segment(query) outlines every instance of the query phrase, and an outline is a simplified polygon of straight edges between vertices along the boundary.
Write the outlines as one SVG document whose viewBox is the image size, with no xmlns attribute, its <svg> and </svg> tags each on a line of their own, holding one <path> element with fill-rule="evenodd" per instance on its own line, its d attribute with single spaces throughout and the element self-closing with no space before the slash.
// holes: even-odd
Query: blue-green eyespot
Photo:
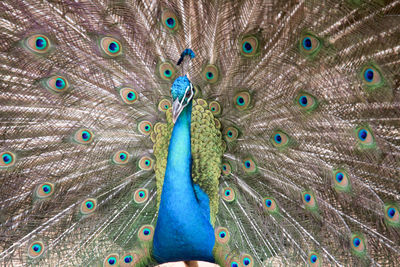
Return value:
<svg viewBox="0 0 400 267">
<path fill-rule="evenodd" d="M 100 41 L 100 47 L 102 52 L 105 57 L 116 57 L 122 54 L 122 46 L 120 42 L 116 39 L 112 37 L 102 37 Z"/>
</svg>

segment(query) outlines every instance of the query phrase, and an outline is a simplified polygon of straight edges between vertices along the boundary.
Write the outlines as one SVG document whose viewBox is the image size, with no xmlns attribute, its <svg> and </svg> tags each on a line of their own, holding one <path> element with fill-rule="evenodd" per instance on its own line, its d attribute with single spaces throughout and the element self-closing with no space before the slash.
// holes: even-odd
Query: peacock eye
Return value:
<svg viewBox="0 0 400 267">
<path fill-rule="evenodd" d="M 133 260 L 132 256 L 128 255 L 130 256 L 125 256 L 124 258 L 124 262 L 127 263 L 129 263 L 133 261 Z"/>
<path fill-rule="evenodd" d="M 231 168 L 232 170 L 230 163 L 228 162 L 224 162 L 222 165 L 222 174 L 225 176 L 229 175 L 231 172 Z"/>
<path fill-rule="evenodd" d="M 113 163 L 120 165 L 123 165 L 128 163 L 129 159 L 129 153 L 126 151 L 120 150 L 122 151 L 118 151 L 115 153 L 114 154 L 112 158 Z"/>
<path fill-rule="evenodd" d="M 119 91 L 120 96 L 123 102 L 127 104 L 132 104 L 136 102 L 139 98 L 138 93 L 133 88 L 127 87 L 122 87 L 124 88 L 120 88 Z"/>
<path fill-rule="evenodd" d="M 352 234 L 350 241 L 351 243 L 352 252 L 359 256 L 365 255 L 365 254 L 367 250 L 367 244 L 363 235 L 361 234 Z"/>
<path fill-rule="evenodd" d="M 254 266 L 253 261 L 253 257 L 251 255 L 247 254 L 242 254 L 240 258 L 242 259 L 240 260 L 242 264 L 242 266 L 251 267 L 253 267 Z"/>
<path fill-rule="evenodd" d="M 148 241 L 152 240 L 154 233 L 154 227 L 151 225 L 144 225 L 139 229 L 138 234 L 138 236 L 141 241 Z"/>
<path fill-rule="evenodd" d="M 366 126 L 360 126 L 355 129 L 358 143 L 361 148 L 370 148 L 375 146 L 375 140 L 371 130 Z"/>
<path fill-rule="evenodd" d="M 271 213 L 275 213 L 278 212 L 278 207 L 274 198 L 270 197 L 267 197 L 262 200 L 264 200 L 263 204 L 265 209 L 269 212 Z"/>
<path fill-rule="evenodd" d="M 273 145 L 278 148 L 283 148 L 289 145 L 290 143 L 290 139 L 288 135 L 282 131 L 278 130 L 276 130 L 272 135 L 270 139 Z"/>
<path fill-rule="evenodd" d="M 228 229 L 224 227 L 217 227 L 215 230 L 215 234 L 216 240 L 218 243 L 225 244 L 229 242 L 230 236 Z"/>
<path fill-rule="evenodd" d="M 148 198 L 148 190 L 144 188 L 140 188 L 136 190 L 134 194 L 134 201 L 138 204 L 140 204 L 146 202 Z"/>
<path fill-rule="evenodd" d="M 317 211 L 318 209 L 317 201 L 316 200 L 313 193 L 310 191 L 304 191 L 300 194 L 302 194 L 302 199 L 306 209 L 307 209 L 311 211 Z"/>
<path fill-rule="evenodd" d="M 145 156 L 143 156 L 143 157 L 139 159 L 138 163 L 138 167 L 142 170 L 148 171 L 152 169 L 153 167 L 153 159 L 149 157 Z"/>
<path fill-rule="evenodd" d="M 385 82 L 383 76 L 379 67 L 374 64 L 369 64 L 365 66 L 364 66 L 360 74 L 362 78 L 363 82 L 368 88 L 373 89 L 378 88 L 384 85 Z"/>
<path fill-rule="evenodd" d="M 138 123 L 138 128 L 140 133 L 144 135 L 148 135 L 151 134 L 152 127 L 153 127 L 151 122 L 149 121 L 142 121 Z"/>
<path fill-rule="evenodd" d="M 58 75 L 53 75 L 53 76 L 46 78 L 44 78 L 41 82 L 42 85 L 51 92 L 58 93 L 62 93 L 66 91 L 70 88 L 69 82 L 65 77 Z"/>
<path fill-rule="evenodd" d="M 105 267 L 116 266 L 119 260 L 119 258 L 118 254 L 114 253 L 109 255 L 105 258 L 103 266 Z"/>
<path fill-rule="evenodd" d="M 54 191 L 54 185 L 52 183 L 46 182 L 39 185 L 36 190 L 36 196 L 39 198 L 46 198 L 52 195 Z"/>
<path fill-rule="evenodd" d="M 165 112 L 170 108 L 171 104 L 171 102 L 167 99 L 162 99 L 158 104 L 158 110 L 164 112 Z"/>
<path fill-rule="evenodd" d="M 250 105 L 251 101 L 251 97 L 250 93 L 246 91 L 243 91 L 238 93 L 234 96 L 234 100 L 235 106 L 238 110 L 242 111 L 248 109 Z"/>
<path fill-rule="evenodd" d="M 255 173 L 257 170 L 257 166 L 253 159 L 249 157 L 248 157 L 244 159 L 242 163 L 243 165 L 243 170 L 247 173 L 252 174 L 250 173 Z"/>
<path fill-rule="evenodd" d="M 100 40 L 99 45 L 103 56 L 108 57 L 114 57 L 118 56 L 122 54 L 122 47 L 120 42 L 116 39 L 112 37 L 104 37 Z"/>
<path fill-rule="evenodd" d="M 321 48 L 321 40 L 316 36 L 312 34 L 308 33 L 305 33 L 300 39 L 300 52 L 305 55 L 312 56 L 316 55 L 319 51 Z"/>
<path fill-rule="evenodd" d="M 27 37 L 24 41 L 24 47 L 26 48 L 31 52 L 38 54 L 44 54 L 50 51 L 52 44 L 50 40 L 47 36 L 40 34 L 34 34 L 34 35 Z"/>
<path fill-rule="evenodd" d="M 321 266 L 321 262 L 322 260 L 320 258 L 319 254 L 313 251 L 311 251 L 308 256 L 308 262 L 310 267 L 314 267 Z"/>
<path fill-rule="evenodd" d="M 226 187 L 221 190 L 221 195 L 222 199 L 228 202 L 231 202 L 235 200 L 235 191 L 230 187 Z"/>
<path fill-rule="evenodd" d="M 240 50 L 243 56 L 244 55 L 246 57 L 252 57 L 256 55 L 259 51 L 259 41 L 255 36 L 251 35 L 248 36 L 243 38 L 240 43 Z"/>
<path fill-rule="evenodd" d="M 158 69 L 160 76 L 163 80 L 170 81 L 174 79 L 175 78 L 176 70 L 171 63 L 167 62 L 162 62 L 158 67 Z"/>
<path fill-rule="evenodd" d="M 237 139 L 239 135 L 239 131 L 236 127 L 232 126 L 229 127 L 228 127 L 223 131 L 223 135 L 224 139 L 228 142 L 232 142 L 236 140 L 238 140 Z"/>
<path fill-rule="evenodd" d="M 187 97 L 189 97 L 191 95 L 191 91 L 189 91 L 191 90 L 187 91 L 186 96 Z"/>
<path fill-rule="evenodd" d="M 384 205 L 385 220 L 388 225 L 394 227 L 399 227 L 400 225 L 400 220 L 399 207 L 397 203 L 388 203 Z"/>
<path fill-rule="evenodd" d="M 177 17 L 175 13 L 170 10 L 164 10 L 161 16 L 162 23 L 165 28 L 172 33 L 179 29 L 179 22 Z"/>
<path fill-rule="evenodd" d="M 316 109 L 318 105 L 318 103 L 317 99 L 313 96 L 307 93 L 300 93 L 296 98 L 296 103 L 302 111 L 309 112 L 310 112 Z"/>
<path fill-rule="evenodd" d="M 214 65 L 210 64 L 210 65 L 205 66 L 202 72 L 202 76 L 204 80 L 212 84 L 217 82 L 219 77 L 219 71 L 216 65 Z"/>
<path fill-rule="evenodd" d="M 6 167 L 10 167 L 14 165 L 15 163 L 15 157 L 14 153 L 13 153 L 9 151 L 4 151 L 6 152 L 0 152 L 0 168 Z"/>
<path fill-rule="evenodd" d="M 42 242 L 40 241 L 35 241 L 29 245 L 28 248 L 28 256 L 31 258 L 36 258 L 43 254 L 44 250 L 44 246 Z"/>
<path fill-rule="evenodd" d="M 89 198 L 85 200 L 81 203 L 80 211 L 82 214 L 87 215 L 94 212 L 97 206 L 97 202 L 96 199 L 90 198 Z"/>
<path fill-rule="evenodd" d="M 88 129 L 79 129 L 74 135 L 74 140 L 79 143 L 82 144 L 88 144 L 92 142 L 94 137 L 93 132 Z"/>
</svg>

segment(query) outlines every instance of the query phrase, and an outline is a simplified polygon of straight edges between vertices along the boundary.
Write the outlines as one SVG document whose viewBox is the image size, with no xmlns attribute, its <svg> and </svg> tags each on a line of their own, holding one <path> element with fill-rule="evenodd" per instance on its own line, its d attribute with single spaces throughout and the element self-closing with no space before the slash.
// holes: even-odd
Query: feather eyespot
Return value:
<svg viewBox="0 0 400 267">
<path fill-rule="evenodd" d="M 263 199 L 263 205 L 266 210 L 271 213 L 275 213 L 278 212 L 278 207 L 274 198 L 270 197 L 267 197 Z"/>
<path fill-rule="evenodd" d="M 152 123 L 149 121 L 141 121 L 140 123 L 139 121 L 138 128 L 139 132 L 143 134 L 144 135 L 149 135 L 152 131 L 152 127 L 153 129 Z"/>
<path fill-rule="evenodd" d="M 126 256 L 122 257 L 122 262 L 123 260 L 122 264 L 128 263 L 126 264 L 133 262 L 133 256 L 131 255 L 124 255 Z"/>
<path fill-rule="evenodd" d="M 103 267 L 117 266 L 118 261 L 119 259 L 119 255 L 115 253 L 114 253 L 107 255 L 103 263 Z"/>
<path fill-rule="evenodd" d="M 373 89 L 378 88 L 384 85 L 384 81 L 381 70 L 380 69 L 377 65 L 373 64 L 370 64 L 363 67 L 360 74 L 362 80 L 365 86 L 369 89 Z"/>
<path fill-rule="evenodd" d="M 303 35 L 300 40 L 300 52 L 306 55 L 311 56 L 315 55 L 320 51 L 321 47 L 321 40 L 313 34 L 307 33 Z"/>
<path fill-rule="evenodd" d="M 240 50 L 242 55 L 246 57 L 252 57 L 257 55 L 259 51 L 259 41 L 257 37 L 251 35 L 246 37 L 245 37 L 241 40 L 240 45 Z"/>
<path fill-rule="evenodd" d="M 361 148 L 371 148 L 375 147 L 375 139 L 369 127 L 365 126 L 360 126 L 355 129 L 355 130 L 358 143 Z"/>
<path fill-rule="evenodd" d="M 87 215 L 92 213 L 96 210 L 97 206 L 97 202 L 96 199 L 90 198 L 89 198 L 85 200 L 81 203 L 80 211 L 82 214 Z"/>
<path fill-rule="evenodd" d="M 42 86 L 44 87 L 51 92 L 56 93 L 62 93 L 68 90 L 70 87 L 69 81 L 63 76 L 57 75 L 53 75 L 52 77 L 46 78 L 41 81 Z"/>
<path fill-rule="evenodd" d="M 302 111 L 310 112 L 316 109 L 317 108 L 319 103 L 315 97 L 307 93 L 300 93 L 296 98 L 296 103 Z"/>
<path fill-rule="evenodd" d="M 344 169 L 337 169 L 333 171 L 333 181 L 334 189 L 339 192 L 350 192 L 351 190 L 351 186 L 349 177 L 347 173 Z"/>
<path fill-rule="evenodd" d="M 253 257 L 251 255 L 247 254 L 242 254 L 240 257 L 240 261 L 242 264 L 242 266 L 249 267 L 255 266 L 254 265 Z"/>
<path fill-rule="evenodd" d="M 112 162 L 118 165 L 124 165 L 128 163 L 130 158 L 129 152 L 122 150 L 120 151 L 115 152 L 112 158 Z"/>
<path fill-rule="evenodd" d="M 321 266 L 321 260 L 319 254 L 313 251 L 309 253 L 308 258 L 308 262 L 310 266 L 311 267 L 316 267 Z"/>
<path fill-rule="evenodd" d="M 232 259 L 230 262 L 230 267 L 239 267 L 238 261 L 236 259 Z"/>
<path fill-rule="evenodd" d="M 48 52 L 51 48 L 52 45 L 51 44 L 50 40 L 47 36 L 40 34 L 35 34 L 25 39 L 24 43 L 26 48 L 27 48 L 32 52 L 38 54 L 44 54 Z"/>
<path fill-rule="evenodd" d="M 389 225 L 393 227 L 400 227 L 400 220 L 399 207 L 397 203 L 388 203 L 384 205 L 385 222 Z"/>
<path fill-rule="evenodd" d="M 134 199 L 135 203 L 140 204 L 141 204 L 147 201 L 148 199 L 148 190 L 144 188 L 140 188 L 136 190 L 134 194 Z"/>
<path fill-rule="evenodd" d="M 271 141 L 274 146 L 278 148 L 282 148 L 286 147 L 289 143 L 290 140 L 288 135 L 282 131 L 278 130 L 273 133 L 271 137 Z"/>
<path fill-rule="evenodd" d="M 101 51 L 102 51 L 104 56 L 113 58 L 118 56 L 122 54 L 122 47 L 120 42 L 116 39 L 112 37 L 103 37 L 100 41 L 100 45 Z"/>
<path fill-rule="evenodd" d="M 119 264 L 120 267 L 132 267 L 136 265 L 140 259 L 140 257 L 137 253 L 133 252 L 131 252 L 124 254 L 121 258 Z"/>
<path fill-rule="evenodd" d="M 217 101 L 213 101 L 209 103 L 209 109 L 214 116 L 219 116 L 221 114 L 222 110 L 221 106 Z"/>
<path fill-rule="evenodd" d="M 234 97 L 235 108 L 241 111 L 248 109 L 250 106 L 251 101 L 251 97 L 250 93 L 246 91 L 244 91 L 237 93 Z"/>
<path fill-rule="evenodd" d="M 243 170 L 247 173 L 255 173 L 257 170 L 257 166 L 253 159 L 249 157 L 244 159 L 242 165 L 243 163 Z"/>
<path fill-rule="evenodd" d="M 235 200 L 235 190 L 234 192 L 233 188 L 229 187 L 226 187 L 221 190 L 221 195 L 222 199 L 228 202 L 231 202 Z"/>
<path fill-rule="evenodd" d="M 230 174 L 231 174 L 232 169 L 230 164 L 229 162 L 226 162 L 222 163 L 222 174 L 225 176 L 229 175 Z"/>
<path fill-rule="evenodd" d="M 44 246 L 42 242 L 40 241 L 35 241 L 31 243 L 30 244 L 28 247 L 28 256 L 31 258 L 36 258 L 42 255 L 44 251 Z"/>
<path fill-rule="evenodd" d="M 159 74 L 162 79 L 168 81 L 174 80 L 176 72 L 176 71 L 172 64 L 168 62 L 164 62 L 160 64 L 158 68 L 159 70 Z"/>
<path fill-rule="evenodd" d="M 49 182 L 47 182 L 40 184 L 36 189 L 36 196 L 39 198 L 46 198 L 51 196 L 54 192 L 54 184 L 53 184 Z"/>
<path fill-rule="evenodd" d="M 119 92 L 120 96 L 124 103 L 125 103 L 129 105 L 135 103 L 139 98 L 138 93 L 133 89 L 129 87 L 124 87 L 120 89 L 119 88 Z"/>
<path fill-rule="evenodd" d="M 179 23 L 176 14 L 169 10 L 165 10 L 162 14 L 161 17 L 163 26 L 168 30 L 168 31 L 173 32 L 177 31 L 179 27 Z"/>
<path fill-rule="evenodd" d="M 366 254 L 367 249 L 364 236 L 360 234 L 352 234 L 352 235 L 350 239 L 352 251 L 355 255 L 360 256 L 362 256 Z"/>
<path fill-rule="evenodd" d="M 74 135 L 74 140 L 79 143 L 82 144 L 88 144 L 92 142 L 94 137 L 94 134 L 88 129 L 79 129 Z"/>
<path fill-rule="evenodd" d="M 138 167 L 142 170 L 148 171 L 152 169 L 153 167 L 153 159 L 149 157 L 145 156 L 141 158 L 138 163 Z"/>
<path fill-rule="evenodd" d="M 236 127 L 232 126 L 225 128 L 223 133 L 224 135 L 224 137 L 227 142 L 231 142 L 236 141 L 239 135 L 239 131 Z"/>
<path fill-rule="evenodd" d="M 158 106 L 158 110 L 162 112 L 166 112 L 171 106 L 171 102 L 167 99 L 163 99 L 159 102 Z"/>
<path fill-rule="evenodd" d="M 5 168 L 13 166 L 15 164 L 16 158 L 15 154 L 9 151 L 5 151 L 0 153 L 0 168 Z"/>
<path fill-rule="evenodd" d="M 216 241 L 221 244 L 225 244 L 229 242 L 230 238 L 230 235 L 228 229 L 224 227 L 218 227 L 215 229 L 215 233 Z"/>
<path fill-rule="evenodd" d="M 203 70 L 202 75 L 203 79 L 208 82 L 212 84 L 217 82 L 219 78 L 219 71 L 217 67 L 218 66 L 212 65 L 207 65 Z"/>
<path fill-rule="evenodd" d="M 138 234 L 138 236 L 141 241 L 149 241 L 153 239 L 154 231 L 154 227 L 151 225 L 144 225 L 139 229 Z"/>
<path fill-rule="evenodd" d="M 305 206 L 305 208 L 311 211 L 316 211 L 318 208 L 316 200 L 314 195 L 313 192 L 309 191 L 304 191 L 300 194 L 302 195 L 302 199 L 303 203 Z"/>
</svg>

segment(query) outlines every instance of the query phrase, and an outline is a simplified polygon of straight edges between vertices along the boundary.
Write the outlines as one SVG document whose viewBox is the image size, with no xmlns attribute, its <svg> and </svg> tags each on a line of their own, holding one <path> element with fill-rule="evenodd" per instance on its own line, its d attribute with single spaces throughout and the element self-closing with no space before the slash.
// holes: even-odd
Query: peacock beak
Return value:
<svg viewBox="0 0 400 267">
<path fill-rule="evenodd" d="M 185 106 L 179 100 L 179 98 L 177 98 L 173 101 L 172 110 L 172 115 L 173 123 L 175 124 L 179 116 L 183 110 Z"/>
</svg>

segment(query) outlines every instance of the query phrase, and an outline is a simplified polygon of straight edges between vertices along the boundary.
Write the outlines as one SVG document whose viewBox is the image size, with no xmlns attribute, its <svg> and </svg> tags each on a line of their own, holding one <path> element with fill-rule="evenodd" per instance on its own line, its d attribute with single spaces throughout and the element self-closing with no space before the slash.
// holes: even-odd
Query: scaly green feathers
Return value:
<svg viewBox="0 0 400 267">
<path fill-rule="evenodd" d="M 192 169 L 192 175 L 193 183 L 198 184 L 210 198 L 210 219 L 213 225 L 215 221 L 215 217 L 218 211 L 218 181 L 221 171 L 221 164 L 222 146 L 221 133 L 216 127 L 212 111 L 204 108 L 204 106 L 208 107 L 207 102 L 200 99 L 201 105 L 194 101 L 192 112 L 191 133 L 191 143 L 193 164 Z M 163 124 L 159 123 L 155 125 L 154 130 L 156 134 L 155 141 L 153 148 L 156 158 L 156 170 L 158 198 L 158 204 L 161 197 L 161 191 L 165 172 L 169 141 L 173 129 L 171 109 L 167 109 L 166 114 L 167 124 Z"/>
</svg>

